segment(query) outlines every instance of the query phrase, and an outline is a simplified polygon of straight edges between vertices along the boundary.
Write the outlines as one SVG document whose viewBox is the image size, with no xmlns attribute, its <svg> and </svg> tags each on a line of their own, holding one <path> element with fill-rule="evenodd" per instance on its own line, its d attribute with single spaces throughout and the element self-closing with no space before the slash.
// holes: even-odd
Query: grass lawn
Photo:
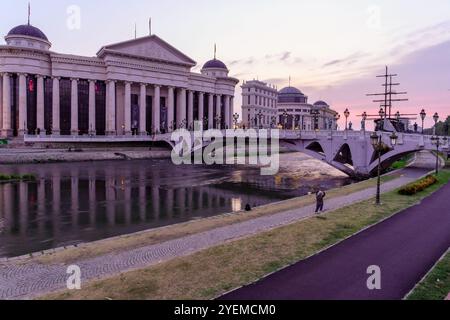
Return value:
<svg viewBox="0 0 450 320">
<path fill-rule="evenodd" d="M 427 276 L 413 291 L 407 298 L 409 300 L 443 300 L 449 295 L 450 291 L 450 250 L 443 258 Z"/>
<path fill-rule="evenodd" d="M 312 195 L 292 199 L 256 208 L 251 212 L 241 212 L 216 216 L 209 218 L 182 223 L 148 231 L 127 235 L 122 237 L 93 242 L 77 248 L 72 248 L 49 255 L 47 255 L 36 258 L 37 262 L 46 264 L 57 263 L 70 263 L 78 260 L 118 251 L 119 250 L 128 250 L 146 245 L 154 244 L 213 229 L 232 224 L 250 220 L 262 216 L 274 214 L 285 211 L 296 209 L 300 207 L 311 205 L 315 203 L 315 197 Z M 327 191 L 327 199 L 341 196 L 360 191 L 371 187 L 375 187 L 376 183 L 376 179 L 370 179 L 365 181 Z M 382 182 L 387 182 L 399 177 L 399 173 L 393 173 L 382 177 Z"/>
<path fill-rule="evenodd" d="M 233 289 L 253 282 L 274 271 L 303 259 L 354 234 L 360 230 L 415 204 L 438 189 L 450 180 L 450 171 L 446 170 L 439 175 L 439 182 L 427 189 L 413 196 L 400 196 L 396 190 L 383 195 L 384 206 L 374 206 L 373 199 L 354 204 L 328 213 L 324 216 L 307 219 L 244 239 L 234 241 L 187 256 L 178 258 L 140 270 L 85 284 L 82 290 L 57 293 L 43 297 L 46 299 L 211 299 Z"/>
</svg>

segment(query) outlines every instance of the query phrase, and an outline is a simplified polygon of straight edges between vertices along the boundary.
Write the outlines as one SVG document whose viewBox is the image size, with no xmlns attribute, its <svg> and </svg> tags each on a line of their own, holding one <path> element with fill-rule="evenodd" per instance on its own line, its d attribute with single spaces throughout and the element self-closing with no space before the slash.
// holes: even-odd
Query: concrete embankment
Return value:
<svg viewBox="0 0 450 320">
<path fill-rule="evenodd" d="M 24 149 L 4 149 L 0 150 L 0 164 L 17 164 L 40 163 L 71 162 L 97 161 L 114 160 L 134 160 L 157 159 L 170 158 L 171 152 L 170 150 L 159 148 L 146 149 L 142 148 L 133 148 L 89 149 L 73 150 L 65 149 Z"/>
</svg>

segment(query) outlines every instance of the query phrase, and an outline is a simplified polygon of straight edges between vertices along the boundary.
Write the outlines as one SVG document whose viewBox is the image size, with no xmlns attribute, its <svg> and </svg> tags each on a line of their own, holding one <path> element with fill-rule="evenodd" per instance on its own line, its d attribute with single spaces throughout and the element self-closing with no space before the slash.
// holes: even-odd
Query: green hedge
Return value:
<svg viewBox="0 0 450 320">
<path fill-rule="evenodd" d="M 0 173 L 0 182 L 4 182 L 21 181 L 19 180 L 26 181 L 35 181 L 36 179 L 36 177 L 34 175 L 30 174 L 26 174 L 22 175 L 16 174 L 9 175 Z"/>
<path fill-rule="evenodd" d="M 399 190 L 399 194 L 404 195 L 410 195 L 408 196 L 414 195 L 422 191 L 438 182 L 437 178 L 434 176 L 430 175 L 414 183 L 408 185 L 404 187 Z"/>
</svg>

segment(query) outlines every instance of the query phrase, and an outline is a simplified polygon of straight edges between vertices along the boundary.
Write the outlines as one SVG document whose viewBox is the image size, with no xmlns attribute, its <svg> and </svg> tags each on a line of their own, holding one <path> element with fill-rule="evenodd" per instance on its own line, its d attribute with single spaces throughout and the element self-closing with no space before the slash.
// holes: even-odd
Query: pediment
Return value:
<svg viewBox="0 0 450 320">
<path fill-rule="evenodd" d="M 124 42 L 110 45 L 104 47 L 99 51 L 98 56 L 100 57 L 108 52 L 113 52 L 136 57 L 141 57 L 147 59 L 169 62 L 170 63 L 182 64 L 190 66 L 195 66 L 196 62 L 180 51 L 155 35 L 145 37 Z"/>
</svg>

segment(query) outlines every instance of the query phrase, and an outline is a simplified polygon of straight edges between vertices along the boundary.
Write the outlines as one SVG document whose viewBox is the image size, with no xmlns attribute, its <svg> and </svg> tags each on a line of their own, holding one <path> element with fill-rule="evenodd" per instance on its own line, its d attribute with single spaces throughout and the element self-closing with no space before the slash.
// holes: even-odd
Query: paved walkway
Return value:
<svg viewBox="0 0 450 320">
<path fill-rule="evenodd" d="M 118 253 L 114 253 L 83 260 L 76 263 L 82 269 L 82 280 L 84 281 L 102 278 L 124 272 L 142 268 L 162 262 L 176 257 L 188 255 L 201 250 L 224 243 L 226 241 L 252 235 L 301 220 L 312 215 L 315 206 L 311 205 L 297 209 L 255 219 L 215 229 L 198 234 L 192 235 L 158 244 Z M 23 264 L 10 262 L 0 265 L 0 299 L 8 299 L 27 298 L 65 288 L 67 276 L 66 271 L 67 265 L 46 265 L 28 262 Z M 370 188 L 341 197 L 327 200 L 326 208 L 337 209 L 358 201 L 363 201 L 374 196 L 375 188 Z M 382 189 L 385 193 L 411 181 L 424 174 L 429 169 L 407 168 L 402 177 L 383 184 Z"/>
<path fill-rule="evenodd" d="M 319 254 L 273 274 L 256 283 L 225 295 L 222 299 L 227 300 L 253 299 L 258 300 L 300 300 L 304 299 L 333 300 L 403 299 L 425 275 L 448 249 L 450 244 L 450 185 L 446 185 L 440 190 L 424 200 L 420 204 L 407 209 L 387 220 Z M 381 267 L 381 290 L 369 290 L 367 286 L 368 275 L 367 268 L 374 265 Z"/>
</svg>

